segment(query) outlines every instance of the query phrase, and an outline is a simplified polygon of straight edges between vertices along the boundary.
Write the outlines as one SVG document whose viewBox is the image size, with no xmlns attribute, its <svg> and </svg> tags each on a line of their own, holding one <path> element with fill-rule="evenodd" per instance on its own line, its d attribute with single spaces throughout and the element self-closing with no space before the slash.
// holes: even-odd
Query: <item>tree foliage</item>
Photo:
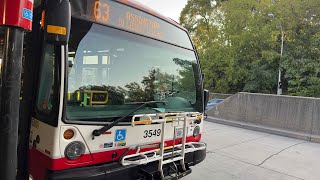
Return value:
<svg viewBox="0 0 320 180">
<path fill-rule="evenodd" d="M 233 93 L 241 91 L 268 93 L 276 93 L 278 73 L 278 68 L 281 67 L 283 74 L 282 78 L 284 91 L 290 95 L 296 95 L 320 97 L 320 62 L 319 58 L 320 52 L 320 0 L 274 0 L 188 0 L 187 4 L 181 13 L 180 20 L 181 24 L 188 29 L 198 50 L 203 71 L 206 75 L 205 86 L 214 92 L 225 93 Z M 280 56 L 281 40 L 279 21 L 285 34 L 284 53 L 283 57 Z M 273 13 L 277 19 L 276 20 L 268 16 L 269 13 Z"/>
<path fill-rule="evenodd" d="M 134 82 L 129 83 L 125 86 L 126 90 L 121 91 L 126 97 L 125 102 L 133 102 L 158 101 L 162 101 L 168 97 L 181 97 L 185 98 L 189 100 L 195 100 L 196 92 L 194 72 L 197 67 L 195 62 L 177 58 L 172 59 L 175 63 L 181 67 L 177 70 L 179 74 L 171 74 L 164 72 L 159 68 L 153 68 L 149 70 L 149 74 L 143 77 L 141 83 Z"/>
</svg>

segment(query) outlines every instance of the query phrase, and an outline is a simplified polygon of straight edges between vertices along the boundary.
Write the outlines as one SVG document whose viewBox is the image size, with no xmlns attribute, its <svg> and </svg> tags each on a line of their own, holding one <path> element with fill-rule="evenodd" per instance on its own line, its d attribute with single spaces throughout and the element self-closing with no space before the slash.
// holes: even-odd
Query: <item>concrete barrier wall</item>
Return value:
<svg viewBox="0 0 320 180">
<path fill-rule="evenodd" d="M 300 133 L 309 134 L 315 136 L 320 136 L 320 99 L 314 98 L 283 96 L 261 94 L 245 93 L 239 93 L 228 98 L 223 102 L 219 104 L 209 111 L 208 115 L 212 117 L 222 119 L 242 122 L 243 123 L 247 123 L 285 130 Z"/>
<path fill-rule="evenodd" d="M 221 99 L 225 99 L 235 94 L 229 94 L 215 93 L 210 93 L 209 99 L 212 99 L 216 98 Z"/>
</svg>

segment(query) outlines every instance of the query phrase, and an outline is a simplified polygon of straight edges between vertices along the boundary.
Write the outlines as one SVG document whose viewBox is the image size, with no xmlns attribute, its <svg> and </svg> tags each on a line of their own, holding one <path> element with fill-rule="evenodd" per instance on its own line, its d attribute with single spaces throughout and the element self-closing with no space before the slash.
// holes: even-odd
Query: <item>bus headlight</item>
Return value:
<svg viewBox="0 0 320 180">
<path fill-rule="evenodd" d="M 200 127 L 198 126 L 196 126 L 193 131 L 193 137 L 196 138 L 197 138 L 197 137 L 200 133 Z"/>
<path fill-rule="evenodd" d="M 83 154 L 85 153 L 85 147 L 83 143 L 78 141 L 73 142 L 69 143 L 65 149 L 64 153 L 66 158 L 70 160 L 74 160 L 78 158 Z"/>
</svg>

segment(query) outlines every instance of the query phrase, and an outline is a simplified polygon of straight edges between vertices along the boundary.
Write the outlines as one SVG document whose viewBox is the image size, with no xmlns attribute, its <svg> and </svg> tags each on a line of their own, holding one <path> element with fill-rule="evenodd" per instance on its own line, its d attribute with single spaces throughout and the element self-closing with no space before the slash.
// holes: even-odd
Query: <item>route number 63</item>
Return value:
<svg viewBox="0 0 320 180">
<path fill-rule="evenodd" d="M 103 21 L 101 22 L 106 23 L 109 21 L 110 15 L 110 8 L 108 4 L 106 3 L 102 3 L 98 1 L 96 1 L 94 5 L 94 18 L 99 21 Z"/>
</svg>

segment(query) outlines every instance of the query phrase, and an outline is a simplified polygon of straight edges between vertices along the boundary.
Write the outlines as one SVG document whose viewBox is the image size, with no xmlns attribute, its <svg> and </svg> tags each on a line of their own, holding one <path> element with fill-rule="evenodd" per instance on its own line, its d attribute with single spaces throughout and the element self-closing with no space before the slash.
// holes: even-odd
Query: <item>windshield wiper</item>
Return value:
<svg viewBox="0 0 320 180">
<path fill-rule="evenodd" d="M 100 136 L 102 133 L 107 131 L 113 127 L 120 122 L 124 120 L 131 115 L 145 106 L 149 104 L 160 103 L 165 103 L 163 104 L 167 103 L 163 101 L 149 101 L 148 102 L 140 102 L 135 104 L 139 104 L 141 103 L 141 105 L 136 108 L 128 113 L 124 116 L 117 119 L 111 123 L 107 125 L 106 125 L 100 129 L 97 129 L 92 132 L 93 136 L 93 140 L 95 136 Z"/>
</svg>

